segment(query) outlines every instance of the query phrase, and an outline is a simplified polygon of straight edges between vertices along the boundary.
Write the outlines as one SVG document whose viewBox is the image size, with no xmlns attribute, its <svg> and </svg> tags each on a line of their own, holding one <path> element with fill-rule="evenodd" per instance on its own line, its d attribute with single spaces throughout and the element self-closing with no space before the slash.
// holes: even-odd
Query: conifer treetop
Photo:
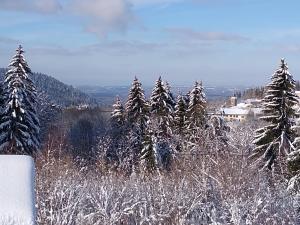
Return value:
<svg viewBox="0 0 300 225">
<path fill-rule="evenodd" d="M 40 142 L 39 141 L 39 121 L 37 116 L 35 107 L 36 99 L 36 90 L 32 81 L 28 75 L 31 71 L 23 55 L 24 52 L 21 45 L 19 46 L 9 65 L 9 70 L 6 72 L 3 86 L 4 96 L 4 108 L 1 113 L 0 122 L 0 148 L 1 150 L 11 154 L 33 154 L 38 150 Z"/>
<path fill-rule="evenodd" d="M 288 70 L 288 67 L 284 59 L 282 59 L 279 67 L 272 76 L 270 84 L 267 85 L 265 95 L 262 101 L 263 103 L 263 111 L 264 115 L 260 118 L 268 123 L 264 128 L 257 129 L 254 143 L 256 147 L 251 157 L 257 160 L 254 162 L 263 168 L 273 169 L 274 165 L 280 165 L 278 168 L 287 168 L 281 164 L 285 164 L 288 153 L 293 149 L 292 141 L 293 142 L 295 138 L 295 134 L 292 129 L 295 112 L 294 106 L 298 103 L 298 99 L 295 93 L 295 82 Z"/>
</svg>

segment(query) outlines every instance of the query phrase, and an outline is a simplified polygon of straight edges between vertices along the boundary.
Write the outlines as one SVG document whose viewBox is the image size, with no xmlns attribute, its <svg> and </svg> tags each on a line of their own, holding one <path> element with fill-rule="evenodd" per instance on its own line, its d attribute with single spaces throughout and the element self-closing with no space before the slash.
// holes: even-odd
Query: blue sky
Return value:
<svg viewBox="0 0 300 225">
<path fill-rule="evenodd" d="M 207 85 L 264 85 L 278 66 L 281 57 L 286 58 L 291 72 L 296 79 L 300 79 L 300 16 L 298 12 L 300 8 L 300 2 L 296 0 L 280 1 L 276 0 L 133 0 L 0 0 L 0 66 L 5 67 L 14 53 L 15 49 L 20 42 L 26 51 L 26 57 L 32 69 L 36 71 L 46 73 L 59 79 L 64 82 L 75 85 L 128 85 L 136 75 L 145 85 L 152 85 L 160 74 L 173 85 L 190 85 L 196 80 L 202 80 Z"/>
</svg>

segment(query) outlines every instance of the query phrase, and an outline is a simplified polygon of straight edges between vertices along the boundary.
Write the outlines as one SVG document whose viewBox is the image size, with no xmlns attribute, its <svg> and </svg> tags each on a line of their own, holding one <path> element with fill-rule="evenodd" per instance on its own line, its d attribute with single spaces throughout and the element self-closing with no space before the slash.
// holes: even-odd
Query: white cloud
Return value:
<svg viewBox="0 0 300 225">
<path fill-rule="evenodd" d="M 11 38 L 0 36 L 0 45 L 1 43 L 4 44 L 14 44 L 18 43 L 18 41 L 12 38 Z"/>
<path fill-rule="evenodd" d="M 79 0 L 75 0 L 72 4 L 72 8 L 76 13 L 81 15 L 87 17 L 88 23 L 86 27 L 87 31 L 95 33 L 101 36 L 105 36 L 108 32 L 117 30 L 123 32 L 127 30 L 129 24 L 133 22 L 135 17 L 132 8 L 132 4 L 124 0 L 83 0 L 85 1 Z"/>
<path fill-rule="evenodd" d="M 242 36 L 238 34 L 219 32 L 207 32 L 197 31 L 187 28 L 167 28 L 166 31 L 176 38 L 185 39 L 185 40 L 202 41 L 243 41 L 250 40 L 246 37 Z"/>
<path fill-rule="evenodd" d="M 131 3 L 136 6 L 154 5 L 158 5 L 156 4 L 162 5 L 175 3 L 184 1 L 182 0 L 129 0 L 130 2 Z"/>
<path fill-rule="evenodd" d="M 51 13 L 59 11 L 61 8 L 61 6 L 58 0 L 0 0 L 0 10 L 5 10 L 24 11 L 33 11 L 41 13 Z"/>
</svg>

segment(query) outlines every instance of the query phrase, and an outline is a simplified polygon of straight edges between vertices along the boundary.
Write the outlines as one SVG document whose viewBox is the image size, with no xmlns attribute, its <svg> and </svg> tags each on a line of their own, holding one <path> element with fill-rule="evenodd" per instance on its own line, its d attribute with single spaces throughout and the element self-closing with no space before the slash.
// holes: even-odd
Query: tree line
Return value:
<svg viewBox="0 0 300 225">
<path fill-rule="evenodd" d="M 194 86 L 188 94 L 179 94 L 175 100 L 170 85 L 159 77 L 155 84 L 150 98 L 146 99 L 141 83 L 135 78 L 129 92 L 128 98 L 125 104 L 118 98 L 113 106 L 110 122 L 108 147 L 105 152 L 107 162 L 116 166 L 127 169 L 130 173 L 139 168 L 149 172 L 162 171 L 167 171 L 171 169 L 172 162 L 177 153 L 192 154 L 201 152 L 206 154 L 208 149 L 215 149 L 214 155 L 221 151 L 226 151 L 228 143 L 227 133 L 230 129 L 221 116 L 208 116 L 206 112 L 207 104 L 202 82 L 195 82 Z M 282 60 L 279 68 L 273 75 L 270 82 L 264 89 L 262 104 L 264 114 L 261 118 L 265 125 L 255 132 L 253 143 L 256 147 L 250 152 L 249 159 L 254 168 L 258 168 L 270 178 L 275 174 L 282 174 L 290 180 L 294 186 L 299 185 L 300 155 L 300 122 L 297 118 L 299 101 L 295 93 L 297 85 L 289 71 L 286 62 Z M 19 46 L 8 67 L 1 89 L 0 140 L 0 149 L 2 154 L 23 154 L 34 155 L 40 151 L 40 140 L 39 136 L 40 126 L 39 119 L 36 111 L 37 101 L 36 89 L 31 77 L 32 72 L 24 57 L 22 46 Z"/>
<path fill-rule="evenodd" d="M 117 161 L 130 158 L 130 165 L 141 164 L 150 171 L 160 168 L 168 168 L 172 154 L 182 151 L 192 151 L 193 145 L 198 147 L 205 142 L 208 136 L 212 137 L 211 142 L 221 142 L 226 150 L 226 132 L 229 128 L 221 116 L 208 117 L 206 110 L 207 103 L 201 82 L 196 82 L 193 89 L 186 95 L 180 94 L 175 100 L 168 83 L 162 81 L 161 76 L 156 82 L 149 100 L 145 99 L 141 83 L 135 78 L 124 108 L 119 97 L 113 107 L 111 119 L 111 128 L 112 147 L 108 151 L 108 160 Z M 263 95 L 262 103 L 263 115 L 261 119 L 266 125 L 255 131 L 253 144 L 255 145 L 249 156 L 251 164 L 265 173 L 267 177 L 277 174 L 282 174 L 288 178 L 299 179 L 300 160 L 299 139 L 300 133 L 298 116 L 299 100 L 295 93 L 296 83 L 288 70 L 287 64 L 282 60 L 279 68 L 272 77 L 270 83 L 266 87 L 253 90 L 256 96 Z"/>
</svg>

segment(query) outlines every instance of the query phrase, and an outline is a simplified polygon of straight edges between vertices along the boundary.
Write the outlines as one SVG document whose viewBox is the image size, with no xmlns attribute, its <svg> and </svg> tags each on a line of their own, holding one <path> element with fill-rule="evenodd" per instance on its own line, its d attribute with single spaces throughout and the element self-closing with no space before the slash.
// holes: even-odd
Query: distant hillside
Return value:
<svg viewBox="0 0 300 225">
<path fill-rule="evenodd" d="M 127 100 L 129 90 L 131 86 L 79 86 L 78 88 L 83 92 L 88 94 L 99 102 L 103 106 L 110 106 L 114 103 L 116 96 L 120 97 L 123 102 Z M 217 100 L 224 100 L 231 96 L 238 90 L 243 90 L 245 87 L 231 87 L 213 86 L 204 87 L 204 88 L 208 101 Z M 176 97 L 180 93 L 185 94 L 192 89 L 193 85 L 192 83 L 191 86 L 171 86 L 171 90 Z M 143 86 L 144 91 L 147 98 L 149 98 L 152 92 L 153 86 Z"/>
<path fill-rule="evenodd" d="M 39 92 L 44 92 L 52 102 L 61 106 L 67 107 L 73 105 L 87 104 L 92 105 L 96 104 L 96 100 L 93 99 L 93 98 L 77 89 L 69 85 L 67 85 L 50 76 L 40 73 L 33 73 L 32 78 L 34 81 L 36 85 L 38 93 Z M 2 81 L 5 73 L 7 69 L 0 68 L 0 80 Z"/>
</svg>

